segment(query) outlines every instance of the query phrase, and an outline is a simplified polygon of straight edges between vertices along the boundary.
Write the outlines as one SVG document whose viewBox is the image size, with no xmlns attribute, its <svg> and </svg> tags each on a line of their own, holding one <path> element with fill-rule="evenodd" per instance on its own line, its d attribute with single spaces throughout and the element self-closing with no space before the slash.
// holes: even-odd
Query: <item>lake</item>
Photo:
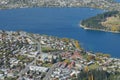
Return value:
<svg viewBox="0 0 120 80">
<path fill-rule="evenodd" d="M 116 2 L 120 2 L 120 0 L 115 0 Z"/>
<path fill-rule="evenodd" d="M 5 10 L 0 10 L 0 29 L 7 30 L 11 30 L 15 31 L 17 30 L 21 30 L 34 33 L 46 34 L 49 35 L 61 37 L 73 38 L 79 40 L 80 43 L 85 50 L 96 52 L 100 52 L 107 53 L 111 54 L 113 57 L 120 57 L 120 53 L 119 55 L 120 49 L 120 34 L 115 34 L 107 32 L 95 31 L 85 30 L 81 28 L 80 28 L 79 24 L 81 20 L 94 16 L 99 13 L 103 13 L 103 11 L 102 10 L 87 8 L 25 8 L 21 9 L 17 9 Z"/>
</svg>

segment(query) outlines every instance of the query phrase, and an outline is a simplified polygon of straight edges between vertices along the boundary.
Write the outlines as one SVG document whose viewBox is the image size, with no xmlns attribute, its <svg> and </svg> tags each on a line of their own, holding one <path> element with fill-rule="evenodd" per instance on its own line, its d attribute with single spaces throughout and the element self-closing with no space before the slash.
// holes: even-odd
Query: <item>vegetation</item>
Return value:
<svg viewBox="0 0 120 80">
<path fill-rule="evenodd" d="M 116 15 L 116 16 L 109 17 L 105 20 L 107 21 L 102 22 L 101 24 L 106 27 L 110 28 L 112 31 L 120 31 L 120 15 Z"/>
<path fill-rule="evenodd" d="M 17 78 L 10 77 L 6 77 L 5 80 L 17 80 Z"/>
<path fill-rule="evenodd" d="M 79 49 L 81 49 L 80 45 L 78 41 L 75 41 L 75 47 Z"/>
<path fill-rule="evenodd" d="M 53 64 L 49 63 L 44 63 L 43 62 L 42 67 L 52 67 Z"/>
<path fill-rule="evenodd" d="M 97 64 L 92 64 L 89 66 L 88 67 L 90 70 L 94 70 L 98 68 L 100 66 Z"/>
<path fill-rule="evenodd" d="M 70 60 L 68 59 L 64 60 L 65 63 L 70 64 Z"/>
<path fill-rule="evenodd" d="M 57 50 L 50 47 L 42 47 L 42 52 L 52 52 L 57 51 Z"/>
<path fill-rule="evenodd" d="M 109 31 L 116 32 L 120 32 L 120 22 L 119 24 L 120 20 L 120 12 L 118 11 L 109 11 L 111 12 L 106 12 L 102 14 L 97 14 L 99 15 L 90 18 L 82 21 L 81 24 L 82 26 L 89 29 L 100 30 Z"/>
<path fill-rule="evenodd" d="M 106 57 L 110 58 L 112 56 L 110 54 L 106 54 L 100 53 L 96 53 L 97 58 L 99 56 L 104 57 Z"/>
<path fill-rule="evenodd" d="M 79 74 L 77 79 L 75 80 L 120 80 L 120 76 L 119 78 L 120 74 L 119 72 L 113 73 L 109 73 L 105 71 L 99 70 L 92 70 L 88 72 L 84 71 L 83 71 Z"/>
<path fill-rule="evenodd" d="M 62 60 L 62 56 L 60 54 L 58 57 L 58 61 L 61 62 Z"/>
</svg>

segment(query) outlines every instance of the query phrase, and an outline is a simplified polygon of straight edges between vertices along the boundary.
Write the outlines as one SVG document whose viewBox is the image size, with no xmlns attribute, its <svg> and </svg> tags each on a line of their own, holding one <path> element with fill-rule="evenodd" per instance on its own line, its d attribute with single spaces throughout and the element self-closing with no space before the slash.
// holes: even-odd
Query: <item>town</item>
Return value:
<svg viewBox="0 0 120 80">
<path fill-rule="evenodd" d="M 20 8 L 35 7 L 86 7 L 97 8 L 107 10 L 115 10 L 120 11 L 120 3 L 115 2 L 115 0 L 0 0 L 0 9 L 7 9 Z"/>
<path fill-rule="evenodd" d="M 107 72 L 110 73 L 120 72 L 120 59 L 118 58 L 112 58 L 109 54 L 97 53 L 86 51 L 81 47 L 79 42 L 77 40 L 65 38 L 60 38 L 52 36 L 36 34 L 29 33 L 22 31 L 16 31 L 18 32 L 12 31 L 8 31 L 0 30 L 0 80 L 73 80 L 73 78 L 75 78 L 74 80 L 78 80 L 76 79 L 83 70 L 87 71 L 94 70 L 102 70 Z"/>
</svg>

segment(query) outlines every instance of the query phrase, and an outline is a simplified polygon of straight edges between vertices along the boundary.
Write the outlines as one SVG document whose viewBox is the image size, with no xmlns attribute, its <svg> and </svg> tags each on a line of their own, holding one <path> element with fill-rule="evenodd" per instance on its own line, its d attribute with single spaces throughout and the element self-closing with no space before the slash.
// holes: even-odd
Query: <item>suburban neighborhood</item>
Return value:
<svg viewBox="0 0 120 80">
<path fill-rule="evenodd" d="M 95 53 L 86 51 L 80 46 L 78 41 L 73 39 L 64 38 L 60 38 L 46 35 L 35 34 L 29 33 L 22 31 L 16 31 L 18 32 L 10 31 L 6 31 L 0 30 L 0 76 L 0 80 L 73 80 L 73 78 L 77 78 L 81 72 L 82 71 L 98 70 L 101 70 L 106 71 L 110 73 L 120 72 L 120 59 L 118 58 L 112 58 L 109 54 Z"/>
</svg>

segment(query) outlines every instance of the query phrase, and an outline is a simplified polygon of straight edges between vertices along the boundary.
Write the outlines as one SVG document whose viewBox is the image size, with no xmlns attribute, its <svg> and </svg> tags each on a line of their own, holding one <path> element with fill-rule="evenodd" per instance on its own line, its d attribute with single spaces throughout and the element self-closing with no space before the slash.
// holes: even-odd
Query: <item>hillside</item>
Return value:
<svg viewBox="0 0 120 80">
<path fill-rule="evenodd" d="M 120 22 L 119 24 L 120 20 L 120 12 L 116 11 L 109 11 L 111 12 L 106 12 L 102 14 L 98 14 L 98 15 L 87 19 L 82 21 L 81 23 L 81 27 L 83 27 L 85 29 L 99 30 L 103 31 L 114 32 L 118 32 L 116 33 L 120 32 Z"/>
<path fill-rule="evenodd" d="M 116 15 L 116 16 L 109 17 L 105 20 L 107 21 L 101 22 L 102 25 L 108 28 L 110 28 L 110 30 L 115 31 L 120 31 L 120 15 Z"/>
</svg>

